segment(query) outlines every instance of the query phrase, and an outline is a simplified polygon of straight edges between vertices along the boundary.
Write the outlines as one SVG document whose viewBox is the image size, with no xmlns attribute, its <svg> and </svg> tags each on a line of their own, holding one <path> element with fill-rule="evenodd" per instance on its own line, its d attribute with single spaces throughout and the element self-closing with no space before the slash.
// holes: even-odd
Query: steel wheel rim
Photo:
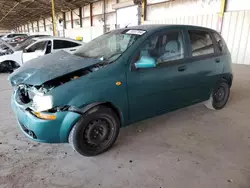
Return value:
<svg viewBox="0 0 250 188">
<path fill-rule="evenodd" d="M 83 132 L 83 140 L 85 147 L 86 147 L 91 150 L 96 150 L 101 149 L 109 145 L 110 141 L 111 141 L 114 134 L 114 129 L 112 120 L 107 117 L 99 117 L 95 119 L 90 121 L 87 125 Z"/>
<path fill-rule="evenodd" d="M 215 102 L 221 103 L 220 102 L 224 101 L 224 100 L 226 96 L 226 92 L 224 87 L 221 87 L 217 88 L 216 92 L 214 94 L 214 98 Z"/>
</svg>

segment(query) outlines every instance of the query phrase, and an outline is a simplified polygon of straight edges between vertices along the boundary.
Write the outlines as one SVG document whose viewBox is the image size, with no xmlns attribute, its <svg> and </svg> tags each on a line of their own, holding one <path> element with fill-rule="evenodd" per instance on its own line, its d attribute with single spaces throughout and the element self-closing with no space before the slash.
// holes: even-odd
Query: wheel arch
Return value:
<svg viewBox="0 0 250 188">
<path fill-rule="evenodd" d="M 83 112 L 81 113 L 85 113 L 90 110 L 94 108 L 95 107 L 100 106 L 104 106 L 112 109 L 116 114 L 120 121 L 122 127 L 124 120 L 122 113 L 119 109 L 119 108 L 114 105 L 113 103 L 105 101 L 106 102 L 97 102 L 89 104 L 88 105 L 83 107 L 81 111 Z"/>
<path fill-rule="evenodd" d="M 225 81 L 229 84 L 230 88 L 232 86 L 233 76 L 232 74 L 224 74 L 221 76 L 221 80 L 224 81 Z"/>
<path fill-rule="evenodd" d="M 15 69 L 19 68 L 20 66 L 16 61 L 10 60 L 5 60 L 1 62 L 0 61 L 0 65 L 3 67 L 7 68 L 9 72 L 10 70 L 11 72 Z"/>
<path fill-rule="evenodd" d="M 16 61 L 12 60 L 5 60 L 0 63 L 0 64 L 10 62 L 15 64 L 20 67 L 20 66 Z"/>
</svg>

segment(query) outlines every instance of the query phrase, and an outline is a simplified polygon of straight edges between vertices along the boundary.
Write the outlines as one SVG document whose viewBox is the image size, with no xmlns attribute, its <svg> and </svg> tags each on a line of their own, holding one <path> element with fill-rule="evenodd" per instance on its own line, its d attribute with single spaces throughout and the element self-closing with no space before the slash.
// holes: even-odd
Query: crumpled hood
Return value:
<svg viewBox="0 0 250 188">
<path fill-rule="evenodd" d="M 64 51 L 59 51 L 59 52 L 52 54 L 46 55 L 42 57 L 37 58 L 26 63 L 14 72 L 9 76 L 9 80 L 13 86 L 21 84 L 34 85 L 41 85 L 46 82 L 52 80 L 56 78 L 76 71 L 96 64 L 100 62 L 100 60 L 98 59 L 88 58 L 84 58 L 74 55 L 68 53 Z"/>
</svg>

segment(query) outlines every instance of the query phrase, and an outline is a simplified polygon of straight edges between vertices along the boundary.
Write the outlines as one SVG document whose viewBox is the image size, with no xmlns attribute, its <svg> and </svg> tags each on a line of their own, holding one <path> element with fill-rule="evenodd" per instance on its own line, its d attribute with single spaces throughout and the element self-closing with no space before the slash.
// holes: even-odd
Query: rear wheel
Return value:
<svg viewBox="0 0 250 188">
<path fill-rule="evenodd" d="M 230 87 L 228 83 L 224 81 L 222 81 L 216 86 L 211 94 L 210 98 L 205 104 L 209 109 L 218 110 L 224 108 L 227 103 L 228 99 L 229 99 L 230 91 Z"/>
<path fill-rule="evenodd" d="M 119 133 L 120 126 L 120 122 L 115 112 L 111 109 L 104 106 L 97 106 L 85 113 L 79 121 L 75 124 L 70 133 L 69 138 L 69 142 L 75 151 L 84 156 L 94 156 L 104 152 L 110 148 L 115 142 Z"/>
</svg>

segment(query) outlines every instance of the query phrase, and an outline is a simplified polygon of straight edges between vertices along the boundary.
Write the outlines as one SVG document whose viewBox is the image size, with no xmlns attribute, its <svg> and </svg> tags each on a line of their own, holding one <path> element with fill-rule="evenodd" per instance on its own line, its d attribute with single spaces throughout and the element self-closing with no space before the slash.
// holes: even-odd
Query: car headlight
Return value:
<svg viewBox="0 0 250 188">
<path fill-rule="evenodd" d="M 52 108 L 53 106 L 53 97 L 49 95 L 43 95 L 45 96 L 39 95 L 35 95 L 33 99 L 33 103 L 32 106 L 33 110 L 37 111 L 35 112 L 40 112 L 48 110 Z"/>
</svg>

